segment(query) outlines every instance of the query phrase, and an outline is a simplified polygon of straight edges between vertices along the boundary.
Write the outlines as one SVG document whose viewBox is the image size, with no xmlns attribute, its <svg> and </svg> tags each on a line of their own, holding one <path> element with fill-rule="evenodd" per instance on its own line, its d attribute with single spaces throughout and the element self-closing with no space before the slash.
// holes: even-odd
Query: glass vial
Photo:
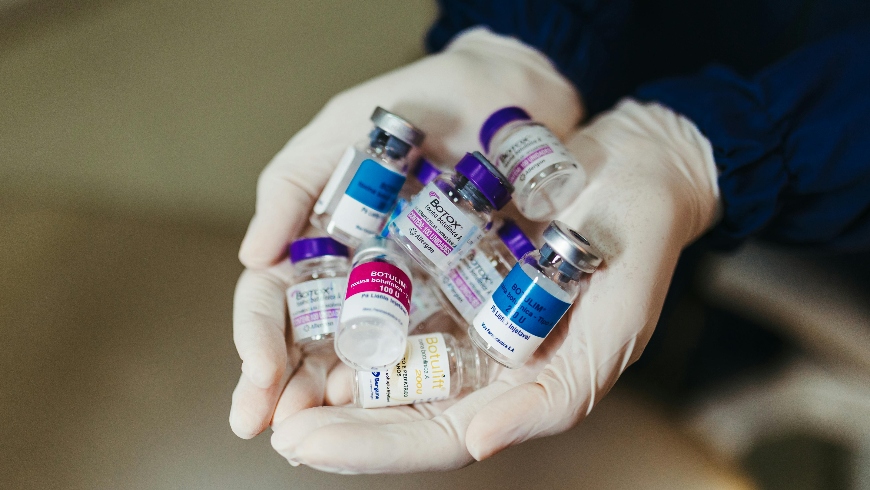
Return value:
<svg viewBox="0 0 870 490">
<path fill-rule="evenodd" d="M 506 107 L 495 112 L 484 122 L 479 135 L 480 142 L 493 163 L 516 188 L 513 198 L 517 207 L 522 214 L 531 220 L 544 221 L 551 219 L 560 211 L 566 208 L 586 184 L 586 175 L 582 166 L 551 131 L 540 123 L 534 122 L 526 111 L 518 107 Z"/>
<path fill-rule="evenodd" d="M 500 364 L 512 369 L 522 366 L 534 352 L 579 295 L 581 279 L 587 274 L 592 274 L 601 263 L 601 254 L 582 236 L 559 221 L 553 221 L 544 232 L 545 245 L 538 251 L 531 252 L 522 257 L 473 320 L 468 332 L 473 343 Z"/>
<path fill-rule="evenodd" d="M 378 106 L 370 118 L 375 125 L 368 140 L 346 150 L 333 174 L 316 202 L 310 220 L 312 224 L 347 246 L 357 247 L 363 239 L 380 233 L 406 179 L 406 173 L 413 156 L 413 150 L 421 144 L 425 136 L 423 132 L 404 119 Z"/>
<path fill-rule="evenodd" d="M 287 301 L 294 342 L 305 351 L 331 343 L 337 329 L 340 311 L 344 300 L 349 267 L 349 251 L 346 246 L 328 237 L 297 239 L 288 248 L 289 259 L 293 265 L 293 274 L 291 286 L 286 291 Z"/>
<path fill-rule="evenodd" d="M 410 265 L 403 252 L 395 243 L 381 237 L 370 237 L 356 251 L 348 278 L 345 298 L 335 339 L 335 350 L 341 360 L 356 370 L 377 371 L 395 365 L 405 353 L 409 324 L 409 315 L 412 284 Z"/>
<path fill-rule="evenodd" d="M 389 235 L 389 224 L 405 210 L 410 202 L 411 198 L 422 190 L 424 186 L 429 184 L 444 171 L 424 158 L 420 160 L 417 166 L 412 170 L 411 174 L 415 178 L 409 178 L 401 190 L 395 206 L 390 214 L 390 216 L 380 235 L 386 237 Z"/>
<path fill-rule="evenodd" d="M 414 178 L 409 178 L 399 193 L 399 199 L 408 201 L 422 190 L 422 188 L 431 182 L 441 174 L 443 170 L 426 159 L 422 157 L 419 161 L 408 174 Z"/>
<path fill-rule="evenodd" d="M 495 233 L 487 234 L 480 243 L 461 259 L 456 266 L 438 279 L 440 301 L 446 311 L 461 325 L 468 325 L 508 274 L 516 262 L 527 253 L 536 250 L 535 245 L 512 220 L 505 219 Z"/>
<path fill-rule="evenodd" d="M 437 292 L 437 286 L 434 285 L 431 277 L 424 271 L 417 267 L 412 267 L 412 280 L 413 292 L 411 297 L 410 312 L 409 331 L 413 331 L 442 309 Z"/>
<path fill-rule="evenodd" d="M 354 406 L 364 408 L 375 408 L 436 401 L 455 397 L 462 393 L 479 389 L 488 383 L 488 360 L 467 341 L 460 341 L 451 335 L 442 332 L 423 335 L 415 335 L 408 338 L 407 353 L 398 364 L 388 370 L 374 372 L 356 371 L 352 381 Z"/>
<path fill-rule="evenodd" d="M 445 172 L 428 184 L 413 198 L 408 206 L 389 224 L 389 237 L 404 248 L 424 270 L 436 277 L 454 267 L 459 260 L 478 243 L 491 226 L 493 212 L 505 206 L 511 199 L 512 186 L 479 152 L 465 155 L 456 165 L 455 172 Z"/>
</svg>

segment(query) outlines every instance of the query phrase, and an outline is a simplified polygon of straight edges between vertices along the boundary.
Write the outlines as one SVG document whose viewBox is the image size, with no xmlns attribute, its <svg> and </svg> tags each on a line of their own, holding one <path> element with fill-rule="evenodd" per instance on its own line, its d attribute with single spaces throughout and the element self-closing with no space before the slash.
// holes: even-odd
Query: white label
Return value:
<svg viewBox="0 0 870 490">
<path fill-rule="evenodd" d="M 349 147 L 345 151 L 340 160 L 337 166 L 317 200 L 313 209 L 313 213 L 317 215 L 322 214 L 328 210 L 330 204 L 338 191 L 346 188 L 357 167 L 367 156 L 360 152 L 353 147 Z M 344 180 L 344 186 L 340 185 Z"/>
<path fill-rule="evenodd" d="M 347 195 L 343 195 L 340 200 L 335 210 L 329 227 L 328 232 L 336 228 L 350 235 L 361 239 L 381 233 L 384 224 L 386 220 L 387 214 L 379 212 L 359 202 Z"/>
<path fill-rule="evenodd" d="M 314 337 L 320 335 L 336 332 L 341 308 L 345 294 L 346 277 L 334 277 L 307 281 L 293 286 L 287 290 L 287 298 L 294 339 L 297 341 Z"/>
<path fill-rule="evenodd" d="M 518 262 L 493 293 L 472 322 L 472 326 L 488 345 L 509 359 L 519 364 L 524 363 L 538 347 L 572 304 L 562 300 L 549 293 L 542 284 L 554 285 L 548 279 L 540 277 L 533 279 Z"/>
<path fill-rule="evenodd" d="M 447 271 L 482 238 L 483 233 L 468 216 L 463 213 L 433 182 L 429 184 L 413 198 L 410 204 L 394 222 L 402 234 L 414 244 L 418 252 L 429 259 L 442 272 Z"/>
<path fill-rule="evenodd" d="M 409 315 L 410 299 L 413 289 L 409 278 L 400 268 L 390 263 L 373 261 L 359 264 L 351 270 L 348 280 L 345 299 L 340 318 L 342 323 L 361 316 L 375 316 L 389 322 L 395 322 L 401 329 L 407 329 L 409 322 Z"/>
<path fill-rule="evenodd" d="M 409 313 L 402 307 L 400 303 L 385 293 L 371 292 L 367 293 L 361 293 L 346 299 L 341 311 L 341 321 L 346 322 L 353 318 L 368 316 L 379 318 L 385 321 L 396 324 L 401 328 L 409 324 Z"/>
<path fill-rule="evenodd" d="M 577 163 L 575 159 L 554 134 L 544 127 L 540 126 L 527 126 L 519 129 L 502 143 L 496 150 L 497 157 L 493 160 L 494 165 L 518 188 L 522 187 L 542 170 L 554 164 L 562 162 L 572 162 Z"/>
<path fill-rule="evenodd" d="M 451 378 L 449 363 L 444 336 L 439 333 L 425 335 L 416 335 L 408 337 L 408 347 L 405 357 L 395 366 L 386 371 L 374 372 L 357 371 L 356 375 L 362 408 L 374 408 L 435 401 L 449 398 Z"/>
<path fill-rule="evenodd" d="M 498 272 L 484 253 L 476 247 L 460 260 L 458 265 L 440 278 L 439 287 L 465 320 L 470 322 L 504 278 Z"/>
<path fill-rule="evenodd" d="M 528 334 L 508 319 L 497 307 L 490 297 L 472 321 L 472 325 L 480 336 L 488 341 L 489 346 L 508 358 L 522 363 L 531 356 L 544 340 L 543 338 Z"/>
</svg>

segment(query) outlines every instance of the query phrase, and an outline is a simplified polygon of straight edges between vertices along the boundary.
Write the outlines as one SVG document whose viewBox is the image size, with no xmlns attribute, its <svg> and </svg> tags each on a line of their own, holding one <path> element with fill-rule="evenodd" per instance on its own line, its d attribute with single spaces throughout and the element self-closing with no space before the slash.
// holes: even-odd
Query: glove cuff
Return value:
<svg viewBox="0 0 870 490">
<path fill-rule="evenodd" d="M 666 107 L 656 103 L 640 103 L 633 99 L 624 99 L 610 112 L 603 115 L 587 128 L 587 133 L 600 143 L 611 148 L 615 154 L 620 154 L 643 174 L 650 173 L 644 179 L 665 185 L 677 202 L 680 227 L 686 232 L 684 245 L 693 241 L 712 227 L 722 214 L 718 182 L 718 172 L 709 140 L 702 134 L 692 121 Z"/>
</svg>

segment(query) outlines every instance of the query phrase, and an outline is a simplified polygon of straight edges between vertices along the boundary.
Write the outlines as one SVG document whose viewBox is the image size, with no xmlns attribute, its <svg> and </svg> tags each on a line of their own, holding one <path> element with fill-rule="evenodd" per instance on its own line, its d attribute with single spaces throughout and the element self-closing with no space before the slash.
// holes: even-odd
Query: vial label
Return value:
<svg viewBox="0 0 870 490">
<path fill-rule="evenodd" d="M 393 321 L 402 328 L 407 328 L 409 321 L 410 300 L 412 292 L 412 286 L 409 277 L 400 269 L 396 266 L 385 262 L 368 262 L 356 266 L 350 272 L 347 285 L 346 298 L 341 313 L 341 323 L 353 318 L 364 316 L 377 317 L 385 321 Z"/>
<path fill-rule="evenodd" d="M 461 315 L 470 322 L 481 308 L 484 303 L 496 289 L 503 279 L 487 257 L 479 248 L 474 248 L 460 261 L 458 265 L 440 278 L 439 286 L 446 296 Z"/>
<path fill-rule="evenodd" d="M 441 271 L 446 270 L 452 262 L 461 257 L 481 239 L 483 234 L 470 218 L 463 213 L 433 182 L 429 184 L 415 196 L 405 210 L 394 222 L 403 235 L 409 238 L 419 252 L 429 259 Z"/>
<path fill-rule="evenodd" d="M 287 298 L 294 339 L 298 341 L 329 333 L 336 333 L 339 316 L 345 294 L 346 277 L 335 277 L 310 280 L 293 286 L 287 290 Z"/>
<path fill-rule="evenodd" d="M 529 358 L 571 305 L 555 297 L 534 282 L 518 263 L 503 281 L 473 320 L 472 325 L 481 337 L 488 340 L 489 344 L 506 357 L 518 362 L 523 362 Z"/>
<path fill-rule="evenodd" d="M 329 207 L 337 193 L 341 189 L 345 189 L 351 177 L 350 174 L 352 169 L 357 169 L 360 163 L 366 158 L 366 154 L 353 147 L 348 147 L 342 156 L 337 166 L 317 200 L 313 209 L 313 214 L 318 215 L 325 213 Z"/>
<path fill-rule="evenodd" d="M 428 287 L 415 287 L 411 298 L 410 309 L 410 319 L 409 328 L 413 329 L 425 320 L 440 310 L 441 306 L 436 297 Z"/>
<path fill-rule="evenodd" d="M 405 181 L 406 177 L 400 173 L 387 168 L 374 160 L 366 159 L 361 164 L 340 200 L 332 216 L 332 225 L 346 233 L 357 238 L 363 238 L 379 234 L 383 227 L 389 212 L 395 204 L 399 192 Z"/>
<path fill-rule="evenodd" d="M 509 137 L 497 148 L 498 156 L 494 161 L 495 166 L 517 187 L 523 186 L 525 182 L 537 175 L 540 171 L 554 164 L 562 162 L 575 162 L 574 158 L 554 134 L 542 126 L 527 126 L 519 129 Z"/>
<path fill-rule="evenodd" d="M 398 198 L 396 203 L 380 234 L 380 236 L 385 238 L 389 236 L 389 226 L 408 206 L 410 204 L 408 200 L 401 198 Z"/>
<path fill-rule="evenodd" d="M 359 371 L 356 375 L 362 408 L 375 408 L 441 400 L 449 398 L 451 378 L 449 363 L 444 336 L 438 332 L 432 334 L 410 336 L 408 340 L 408 349 L 405 356 L 397 365 L 386 371 L 374 372 Z"/>
</svg>

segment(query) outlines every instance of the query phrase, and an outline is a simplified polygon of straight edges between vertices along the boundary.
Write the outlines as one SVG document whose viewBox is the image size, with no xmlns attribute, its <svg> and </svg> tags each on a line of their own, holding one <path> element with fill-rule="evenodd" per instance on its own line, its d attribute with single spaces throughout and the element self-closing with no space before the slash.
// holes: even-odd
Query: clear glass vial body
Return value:
<svg viewBox="0 0 870 490">
<path fill-rule="evenodd" d="M 431 276 L 420 268 L 415 264 L 412 265 L 412 280 L 413 290 L 411 298 L 410 312 L 409 331 L 414 332 L 414 330 L 440 311 L 442 307 L 437 295 L 437 287 L 433 282 Z"/>
<path fill-rule="evenodd" d="M 512 269 L 517 260 L 496 234 L 492 233 L 485 236 L 478 245 L 462 258 L 454 268 L 438 278 L 438 299 L 443 308 L 459 325 L 468 325 L 490 296 Z"/>
<path fill-rule="evenodd" d="M 596 269 L 601 262 L 600 255 L 585 238 L 558 221 L 553 221 L 544 234 L 545 244 L 540 250 L 527 253 L 518 262 L 474 318 L 468 332 L 473 343 L 495 361 L 511 369 L 520 367 L 527 361 L 577 298 L 580 292 L 581 280 Z"/>
<path fill-rule="evenodd" d="M 332 344 L 338 324 L 339 315 L 344 299 L 350 262 L 347 257 L 337 256 L 325 256 L 306 259 L 293 264 L 294 274 L 286 293 L 290 320 L 292 327 L 294 343 L 300 346 L 304 352 Z"/>
<path fill-rule="evenodd" d="M 389 224 L 399 216 L 408 206 L 412 198 L 417 194 L 422 191 L 423 187 L 431 182 L 444 171 L 424 158 L 421 158 L 412 173 L 413 177 L 409 176 L 401 190 L 396 203 L 380 235 L 386 237 L 389 235 Z"/>
<path fill-rule="evenodd" d="M 380 233 L 406 180 L 406 175 L 410 164 L 417 156 L 416 148 L 422 141 L 424 136 L 422 132 L 403 119 L 378 107 L 372 117 L 375 126 L 367 140 L 347 149 L 316 202 L 310 218 L 312 224 L 343 244 L 355 248 L 366 238 Z"/>
<path fill-rule="evenodd" d="M 375 408 L 437 401 L 456 397 L 464 393 L 479 389 L 487 384 L 489 374 L 487 358 L 476 350 L 467 340 L 461 341 L 447 333 L 432 333 L 408 337 L 407 353 L 397 365 L 388 370 L 379 372 L 358 371 L 353 373 L 353 405 L 362 408 Z"/>
<path fill-rule="evenodd" d="M 442 306 L 441 294 L 436 280 L 414 263 L 412 267 L 413 281 L 413 293 L 411 303 L 411 309 L 409 329 L 410 334 L 419 335 L 419 334 L 439 332 L 460 333 L 465 337 L 465 327 L 459 328 L 455 321 Z"/>
<path fill-rule="evenodd" d="M 586 175 L 583 168 L 576 159 L 553 133 L 542 124 L 529 120 L 516 120 L 505 125 L 495 133 L 489 146 L 489 157 L 492 162 L 508 179 L 515 187 L 513 198 L 518 209 L 523 215 L 532 220 L 543 221 L 551 219 L 568 206 L 586 184 Z"/>
<path fill-rule="evenodd" d="M 364 242 L 356 252 L 348 278 L 346 294 L 335 339 L 335 350 L 340 359 L 355 370 L 378 371 L 394 365 L 404 356 L 409 326 L 410 300 L 412 293 L 412 275 L 407 257 L 395 243 L 381 237 L 371 237 Z"/>
<path fill-rule="evenodd" d="M 436 275 L 455 266 L 456 262 L 478 242 L 491 226 L 493 208 L 490 204 L 468 179 L 461 175 L 448 173 L 438 177 L 413 198 L 402 214 L 390 223 L 389 233 L 391 238 L 401 245 L 406 251 L 421 267 L 432 275 Z M 446 220 L 438 221 L 441 216 L 447 216 Z M 459 226 L 451 226 L 458 222 Z"/>
<path fill-rule="evenodd" d="M 503 176 L 481 155 L 476 153 L 466 155 L 457 165 L 455 173 L 444 173 L 437 177 L 412 199 L 409 204 L 389 225 L 389 237 L 404 248 L 407 253 L 425 270 L 435 277 L 453 268 L 460 259 L 478 243 L 492 225 L 492 212 L 503 207 L 510 199 L 510 193 L 512 189 Z"/>
</svg>

